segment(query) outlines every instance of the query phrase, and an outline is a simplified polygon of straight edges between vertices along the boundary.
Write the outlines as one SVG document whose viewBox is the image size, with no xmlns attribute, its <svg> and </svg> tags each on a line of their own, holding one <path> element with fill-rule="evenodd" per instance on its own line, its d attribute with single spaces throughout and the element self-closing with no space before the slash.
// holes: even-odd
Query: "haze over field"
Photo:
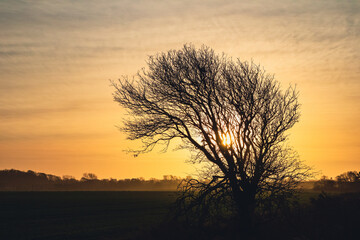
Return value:
<svg viewBox="0 0 360 240">
<path fill-rule="evenodd" d="M 59 175 L 68 174 L 79 178 L 83 172 L 94 172 L 101 178 L 155 177 L 160 178 L 164 175 L 186 176 L 193 172 L 193 167 L 184 162 L 191 157 L 186 152 L 178 151 L 161 154 L 157 151 L 134 158 L 122 150 L 137 147 L 136 143 L 125 141 L 125 135 L 116 129 L 125 113 L 112 99 L 112 91 L 108 79 L 118 79 L 121 75 L 132 75 L 146 64 L 147 56 L 163 51 L 177 49 L 190 42 L 199 47 L 204 43 L 220 53 L 224 52 L 230 56 L 260 63 L 269 73 L 273 73 L 285 88 L 290 84 L 296 84 L 300 94 L 302 116 L 291 132 L 290 141 L 302 159 L 325 175 L 334 176 L 346 171 L 360 168 L 360 51 L 360 2 L 354 1 L 247 1 L 141 1 L 137 0 L 121 1 L 20 1 L 0 1 L 0 168 L 30 169 Z"/>
</svg>

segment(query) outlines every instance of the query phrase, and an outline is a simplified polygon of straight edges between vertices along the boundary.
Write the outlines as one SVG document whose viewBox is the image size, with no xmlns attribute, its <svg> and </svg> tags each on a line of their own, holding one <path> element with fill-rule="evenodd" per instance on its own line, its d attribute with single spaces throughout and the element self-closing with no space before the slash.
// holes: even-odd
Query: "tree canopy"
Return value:
<svg viewBox="0 0 360 240">
<path fill-rule="evenodd" d="M 130 117 L 124 121 L 124 126 L 120 129 L 127 133 L 129 140 L 141 139 L 145 146 L 135 154 L 151 151 L 158 144 L 165 144 L 165 149 L 174 138 L 182 139 L 184 146 L 194 152 L 194 161 L 207 162 L 211 164 L 211 171 L 207 176 L 207 181 L 190 181 L 184 192 L 191 193 L 183 195 L 183 200 L 197 202 L 197 207 L 212 195 L 224 199 L 228 196 L 234 204 L 236 212 L 248 219 L 256 207 L 264 203 L 264 199 L 272 199 L 292 193 L 297 182 L 307 175 L 308 170 L 298 159 L 296 154 L 286 143 L 287 137 L 286 133 L 300 118 L 300 106 L 296 89 L 292 87 L 282 91 L 279 83 L 275 80 L 273 75 L 267 74 L 259 65 L 249 62 L 231 59 L 224 54 L 220 55 L 205 45 L 198 49 L 191 45 L 185 45 L 181 50 L 173 50 L 148 57 L 147 66 L 131 78 L 125 77 L 113 83 L 115 90 L 113 99 L 130 112 Z M 200 190 L 193 190 L 200 186 Z"/>
</svg>

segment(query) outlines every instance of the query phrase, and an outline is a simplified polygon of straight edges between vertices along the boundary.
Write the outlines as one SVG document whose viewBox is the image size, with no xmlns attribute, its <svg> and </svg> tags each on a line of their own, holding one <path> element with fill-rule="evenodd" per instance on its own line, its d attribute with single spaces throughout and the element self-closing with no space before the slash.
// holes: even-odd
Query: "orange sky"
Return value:
<svg viewBox="0 0 360 240">
<path fill-rule="evenodd" d="M 120 124 L 125 112 L 112 99 L 109 79 L 116 79 L 123 75 L 131 75 L 145 65 L 146 56 L 159 52 L 181 47 L 184 43 L 205 44 L 232 57 L 259 63 L 286 87 L 290 84 L 297 84 L 300 95 L 302 117 L 290 134 L 291 143 L 305 162 L 326 175 L 333 177 L 348 170 L 360 170 L 360 48 L 360 5 L 358 1 L 239 1 L 212 0 L 208 1 L 155 1 L 151 0 L 103 1 L 21 1 L 9 0 L 0 2 L 0 169 L 10 168 L 39 171 L 59 175 L 72 175 L 78 178 L 85 172 L 94 172 L 101 178 L 154 177 L 159 178 L 168 174 L 184 176 L 194 173 L 193 166 L 184 162 L 190 157 L 187 152 L 172 151 L 162 154 L 157 151 L 134 158 L 123 151 L 137 144 L 125 140 L 125 136 L 114 127 Z"/>
</svg>

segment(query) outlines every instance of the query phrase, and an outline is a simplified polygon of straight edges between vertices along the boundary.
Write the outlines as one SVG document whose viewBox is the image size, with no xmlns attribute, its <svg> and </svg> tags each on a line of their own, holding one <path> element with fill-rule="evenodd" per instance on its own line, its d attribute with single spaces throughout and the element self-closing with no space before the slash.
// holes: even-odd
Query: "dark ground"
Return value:
<svg viewBox="0 0 360 240">
<path fill-rule="evenodd" d="M 136 236 L 141 231 L 143 231 L 160 222 L 166 214 L 169 206 L 175 199 L 177 193 L 171 192 L 0 192 L 0 239 L 57 239 L 61 240 L 70 239 L 125 239 Z"/>
<path fill-rule="evenodd" d="M 121 239 L 219 239 L 235 239 L 236 223 L 228 222 L 221 224 L 216 224 L 205 227 L 191 227 L 178 223 L 169 222 L 166 217 L 170 206 L 176 198 L 176 192 L 0 192 L 0 240 L 25 239 L 57 239 L 61 240 L 72 239 L 106 239 L 110 240 Z M 250 239 L 295 239 L 299 240 L 312 239 L 359 239 L 360 229 L 360 193 L 334 194 L 321 194 L 317 192 L 306 192 L 301 194 L 298 206 L 288 211 L 285 211 L 275 218 L 257 226 Z M 240 239 L 245 239 L 240 235 Z"/>
</svg>

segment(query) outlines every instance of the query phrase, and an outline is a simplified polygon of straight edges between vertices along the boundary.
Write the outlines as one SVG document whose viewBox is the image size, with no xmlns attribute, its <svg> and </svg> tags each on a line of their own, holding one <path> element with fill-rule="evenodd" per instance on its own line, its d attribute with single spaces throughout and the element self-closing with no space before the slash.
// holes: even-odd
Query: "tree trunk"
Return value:
<svg viewBox="0 0 360 240">
<path fill-rule="evenodd" d="M 252 194 L 248 192 L 244 191 L 241 191 L 238 187 L 235 191 L 233 188 L 233 195 L 237 210 L 237 218 L 239 223 L 240 233 L 243 234 L 249 235 L 253 232 L 254 222 L 253 215 L 254 217 L 255 196 Z"/>
</svg>

